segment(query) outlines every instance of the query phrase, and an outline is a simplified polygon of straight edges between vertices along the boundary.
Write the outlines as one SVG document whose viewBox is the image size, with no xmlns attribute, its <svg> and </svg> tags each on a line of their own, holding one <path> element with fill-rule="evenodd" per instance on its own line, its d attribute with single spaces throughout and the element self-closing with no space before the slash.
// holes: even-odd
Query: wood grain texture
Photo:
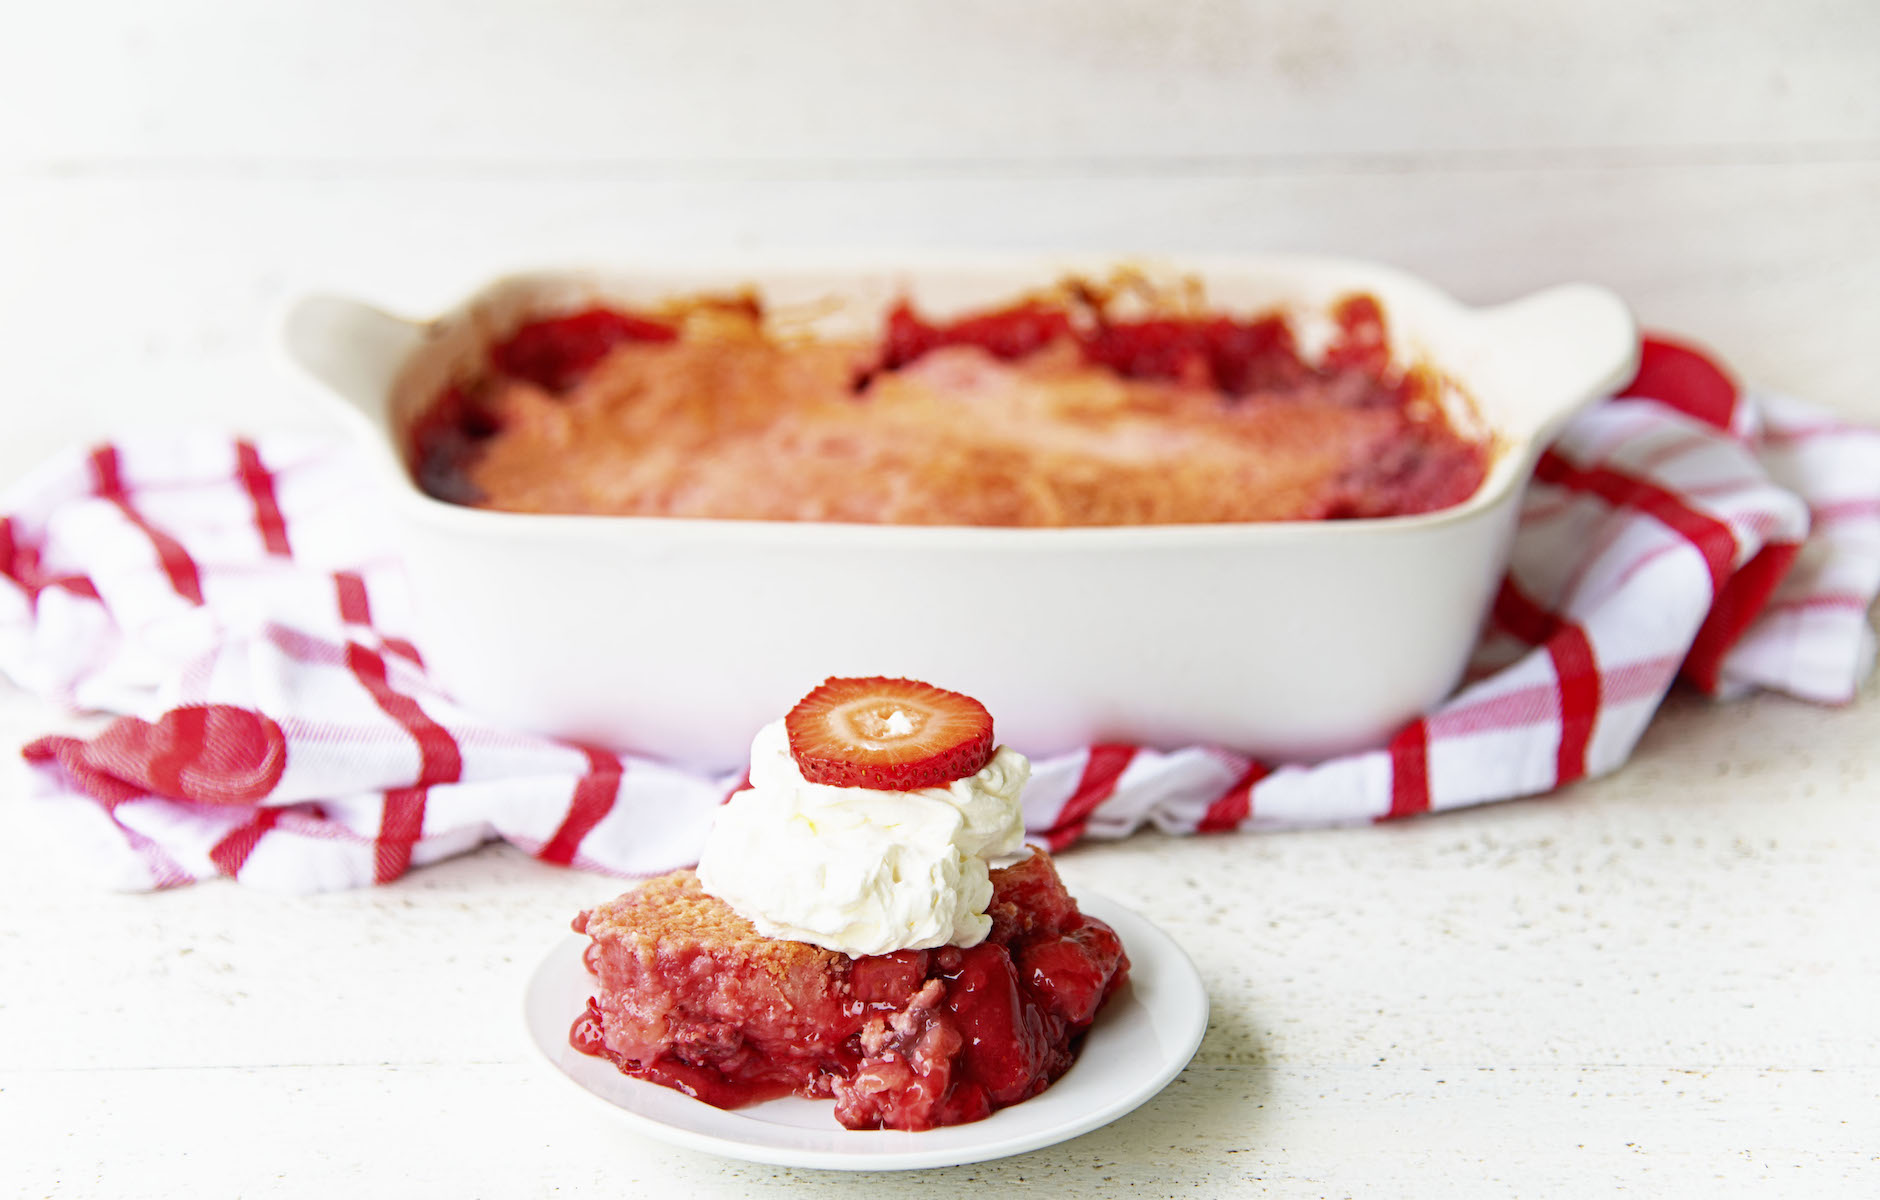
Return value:
<svg viewBox="0 0 1880 1200">
<path fill-rule="evenodd" d="M 157 426 L 325 427 L 271 351 L 273 313 L 303 289 L 334 288 L 424 313 L 512 266 L 774 248 L 906 247 L 1190 253 L 1312 250 L 1394 261 L 1480 304 L 1576 277 L 1615 286 L 1649 324 L 1710 342 L 1749 380 L 1880 421 L 1872 328 L 1880 309 L 1880 7 L 1864 0 L 1341 3 L 730 3 L 174 3 L 99 2 L 13 11 L 0 50 L 0 343 L 7 353 L 0 487 L 65 444 Z M 1831 711 L 1767 698 L 1720 706 L 1675 694 L 1623 771 L 1550 797 L 1377 828 L 1086 845 L 1065 858 L 1067 879 L 1135 906 L 1183 944 L 1209 984 L 1215 1018 L 1195 1064 L 1161 1097 L 1108 1129 L 1010 1161 L 914 1175 L 857 1177 L 739 1165 L 642 1140 L 536 1060 L 519 1019 L 522 981 L 575 911 L 615 886 L 494 847 L 370 891 L 292 900 L 216 883 L 148 897 L 107 894 L 33 838 L 48 812 L 26 800 L 16 760 L 0 777 L 0 1194 L 41 1195 L 765 1195 L 814 1188 L 836 1195 L 1443 1196 L 1871 1196 L 1880 1177 L 1879 698 L 1872 683 L 1853 705 Z M 0 685 L 0 747 L 80 721 Z"/>
<path fill-rule="evenodd" d="M 1880 11 L 1863 0 L 1800 0 L 1787 4 L 1588 0 L 1571 5 L 1505 5 L 1476 0 L 1300 5 L 1271 0 L 921 2 L 706 0 L 688 5 L 344 0 L 257 6 L 222 0 L 145 5 L 116 0 L 74 17 L 29 12 L 0 52 L 0 155 L 37 170 L 188 170 L 216 164 L 261 168 L 374 164 L 401 172 L 477 163 L 491 170 L 612 167 L 645 174 L 688 165 L 762 162 L 809 174 L 835 165 L 1022 163 L 1029 167 L 1154 160 L 1579 153 L 1591 150 L 1873 150 L 1880 141 L 1880 98 L 1872 84 Z"/>
</svg>

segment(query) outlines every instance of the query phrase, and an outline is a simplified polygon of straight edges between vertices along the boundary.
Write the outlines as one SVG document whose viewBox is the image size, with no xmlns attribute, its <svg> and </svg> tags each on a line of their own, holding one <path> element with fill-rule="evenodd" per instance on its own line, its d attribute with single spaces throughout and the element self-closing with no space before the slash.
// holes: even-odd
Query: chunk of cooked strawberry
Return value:
<svg viewBox="0 0 1880 1200">
<path fill-rule="evenodd" d="M 678 338 L 677 326 L 649 318 L 596 306 L 580 312 L 528 322 L 491 349 L 492 360 L 502 373 L 533 382 L 558 395 L 569 391 L 616 346 L 632 341 L 669 342 Z"/>
<path fill-rule="evenodd" d="M 1090 1023 L 1104 999 L 1114 990 L 1129 967 L 1119 939 L 1107 924 L 1090 919 L 1087 923 L 1058 937 L 1027 943 L 1018 950 L 1015 965 L 1018 977 L 1032 999 L 1042 1008 L 1060 1018 L 1073 1031 Z"/>
<path fill-rule="evenodd" d="M 830 678 L 802 699 L 785 718 L 792 756 L 806 781 L 834 786 L 903 791 L 939 786 L 976 774 L 990 758 L 994 747 L 992 718 L 985 707 L 971 697 L 907 678 Z"/>
<path fill-rule="evenodd" d="M 990 874 L 996 892 L 987 912 L 994 922 L 990 938 L 1004 942 L 1055 937 L 1085 921 L 1047 853 L 1035 852 L 1008 867 L 994 868 Z"/>
<path fill-rule="evenodd" d="M 856 999 L 866 1004 L 880 1006 L 903 1006 L 920 987 L 926 977 L 929 955 L 926 950 L 901 950 L 884 955 L 856 957 L 850 960 L 849 990 Z"/>
<path fill-rule="evenodd" d="M 947 953 L 935 957 L 946 981 L 946 1008 L 961 1030 L 963 1065 L 968 1076 L 983 1086 L 995 1108 L 1012 1104 L 1040 1091 L 1070 1066 L 1073 1056 L 1056 1029 L 1048 1023 L 1045 1011 L 1021 992 L 1017 972 L 1006 946 L 984 941 L 976 946 L 957 952 L 956 965 L 949 970 Z"/>
</svg>

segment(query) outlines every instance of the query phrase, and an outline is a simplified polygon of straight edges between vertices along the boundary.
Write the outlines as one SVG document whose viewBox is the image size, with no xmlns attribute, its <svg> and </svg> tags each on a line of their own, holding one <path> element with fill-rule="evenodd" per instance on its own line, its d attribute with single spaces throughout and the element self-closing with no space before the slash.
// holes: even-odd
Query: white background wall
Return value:
<svg viewBox="0 0 1880 1200">
<path fill-rule="evenodd" d="M 1849 409 L 1878 405 L 1867 344 L 1880 304 L 1880 10 L 1873 0 L 1288 3 L 1226 0 L 865 3 L 860 0 L 682 4 L 176 0 L 12 3 L 0 47 L 0 335 L 10 378 L 0 482 L 65 442 L 149 422 L 237 419 L 253 427 L 310 422 L 267 354 L 272 313 L 302 287 L 338 287 L 418 310 L 440 305 L 502 266 L 760 246 L 898 245 L 1187 251 L 1316 250 L 1391 260 L 1483 303 L 1574 276 L 1622 290 L 1649 323 L 1709 340 L 1751 377 Z"/>
</svg>

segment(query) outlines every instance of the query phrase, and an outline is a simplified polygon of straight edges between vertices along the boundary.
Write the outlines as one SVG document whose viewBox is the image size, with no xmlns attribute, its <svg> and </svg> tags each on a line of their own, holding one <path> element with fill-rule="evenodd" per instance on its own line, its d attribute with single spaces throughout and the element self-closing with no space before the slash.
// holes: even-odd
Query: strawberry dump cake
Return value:
<svg viewBox="0 0 1880 1200">
<path fill-rule="evenodd" d="M 597 990 L 571 1029 L 571 1044 L 630 1073 L 726 1109 L 786 1095 L 831 1099 L 845 1128 L 917 1130 L 975 1121 L 1043 1090 L 1068 1069 L 1100 1005 L 1127 980 L 1129 960 L 1111 927 L 1080 912 L 1043 851 L 995 869 L 986 860 L 1021 848 L 1018 796 L 1030 769 L 1021 755 L 991 743 L 991 720 L 974 700 L 923 683 L 877 679 L 831 679 L 755 739 L 750 785 L 722 808 L 697 871 L 675 871 L 579 915 L 574 926 L 591 939 L 584 958 Z"/>
<path fill-rule="evenodd" d="M 1308 357 L 1293 324 L 1277 313 L 1237 316 L 1130 289 L 1073 281 L 1005 307 L 938 321 L 902 300 L 872 337 L 844 338 L 787 332 L 755 295 L 686 297 L 645 312 L 599 306 L 525 322 L 492 344 L 481 363 L 442 391 L 409 429 L 408 451 L 418 484 L 439 500 L 518 512 L 993 526 L 1092 526 L 1374 517 L 1431 511 L 1464 501 L 1484 479 L 1490 455 L 1482 439 L 1462 435 L 1444 415 L 1442 381 L 1426 370 L 1391 365 L 1383 311 L 1370 295 L 1350 295 L 1333 307 L 1324 349 Z"/>
</svg>

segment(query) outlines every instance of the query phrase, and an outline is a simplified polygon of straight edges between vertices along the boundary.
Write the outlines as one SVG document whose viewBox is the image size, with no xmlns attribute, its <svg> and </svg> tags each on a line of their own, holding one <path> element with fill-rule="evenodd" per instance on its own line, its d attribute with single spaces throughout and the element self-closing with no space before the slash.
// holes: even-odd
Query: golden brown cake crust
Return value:
<svg viewBox="0 0 1880 1200">
<path fill-rule="evenodd" d="M 808 943 L 763 937 L 754 926 L 719 899 L 704 891 L 693 869 L 682 869 L 653 879 L 587 912 L 585 930 L 594 939 L 632 945 L 642 954 L 671 953 L 693 947 L 720 958 L 738 958 L 782 979 L 804 972 L 830 972 L 844 956 Z"/>
</svg>

